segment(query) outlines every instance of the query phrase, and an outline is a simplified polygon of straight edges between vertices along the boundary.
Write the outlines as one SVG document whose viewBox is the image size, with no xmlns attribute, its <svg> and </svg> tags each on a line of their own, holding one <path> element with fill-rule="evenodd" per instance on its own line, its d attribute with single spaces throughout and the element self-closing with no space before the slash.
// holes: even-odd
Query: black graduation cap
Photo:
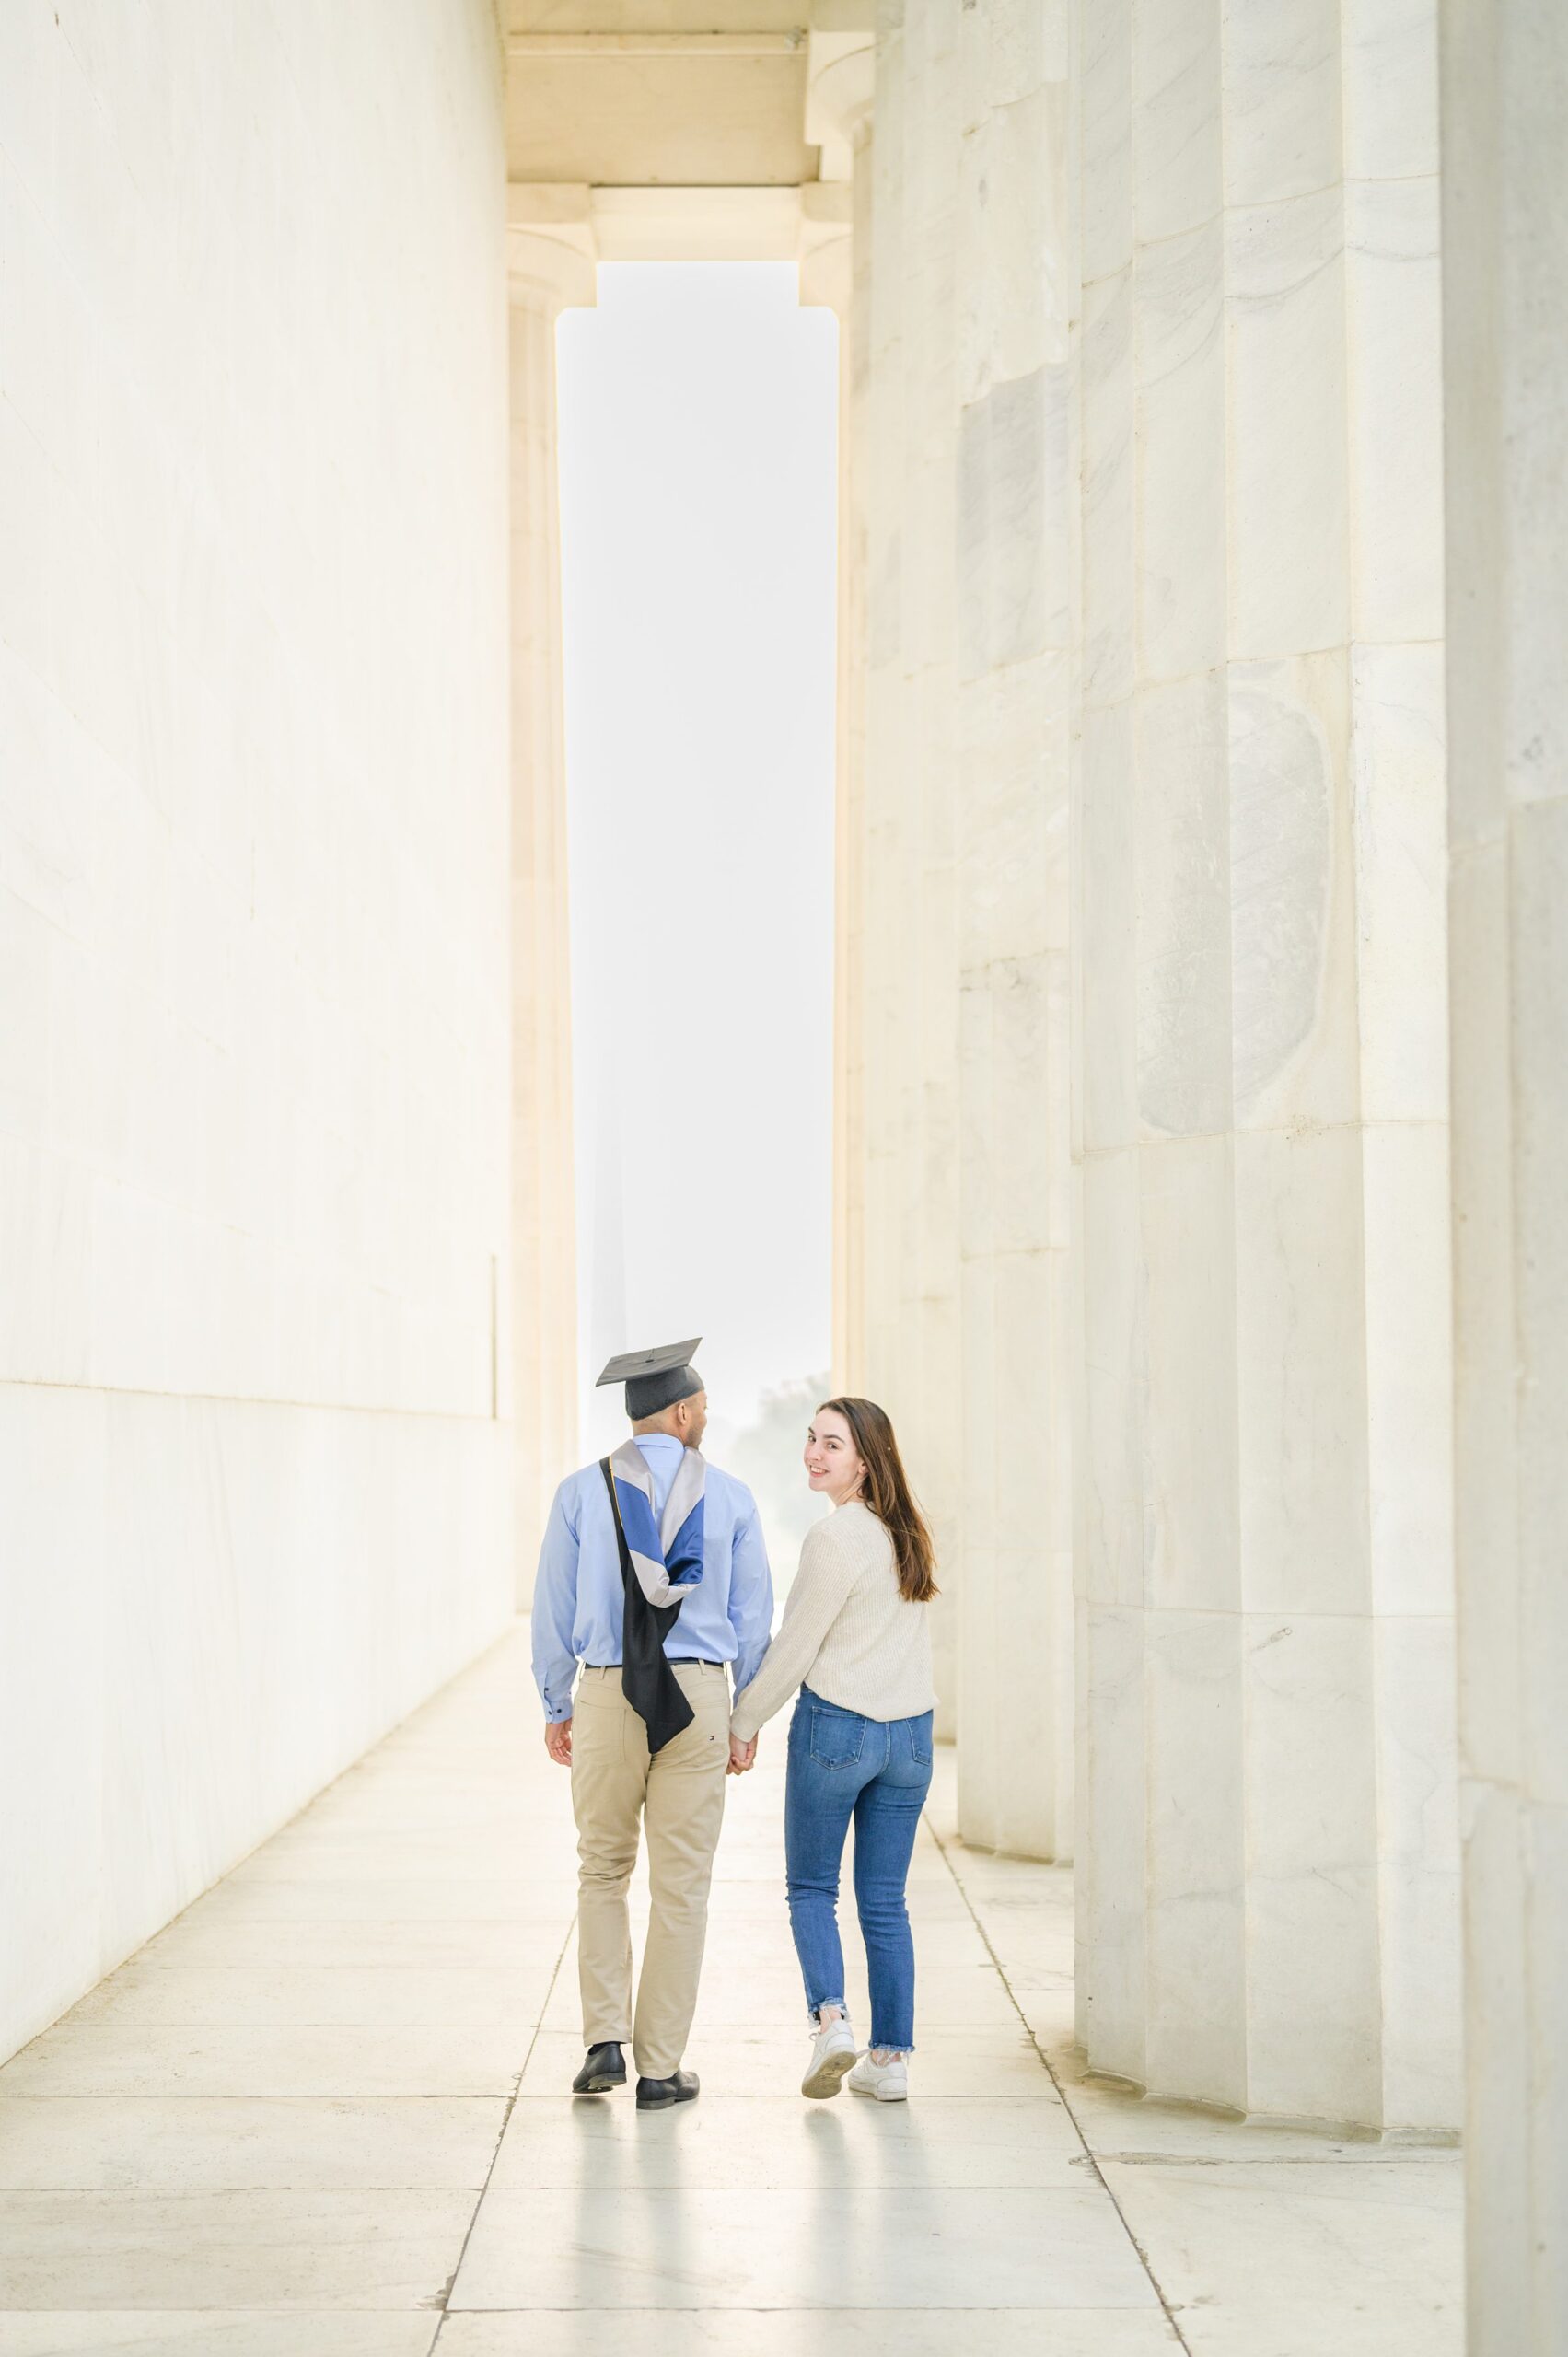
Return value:
<svg viewBox="0 0 1568 2357">
<path fill-rule="evenodd" d="M 678 1343 L 623 1353 L 611 1358 L 597 1379 L 596 1387 L 624 1383 L 626 1413 L 633 1421 L 642 1420 L 703 1390 L 704 1387 L 690 1359 L 703 1340 L 700 1336 Z"/>
</svg>

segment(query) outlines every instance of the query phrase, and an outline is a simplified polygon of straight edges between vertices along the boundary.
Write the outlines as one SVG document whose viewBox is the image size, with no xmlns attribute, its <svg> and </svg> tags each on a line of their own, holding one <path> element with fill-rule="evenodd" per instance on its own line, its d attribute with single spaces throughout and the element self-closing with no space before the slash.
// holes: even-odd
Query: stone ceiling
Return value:
<svg viewBox="0 0 1568 2357">
<path fill-rule="evenodd" d="M 824 172 L 820 146 L 807 140 L 807 81 L 827 45 L 869 30 L 869 0 L 504 0 L 508 66 L 507 124 L 509 178 L 515 182 L 570 183 L 602 188 L 791 188 L 842 175 L 830 155 Z"/>
</svg>

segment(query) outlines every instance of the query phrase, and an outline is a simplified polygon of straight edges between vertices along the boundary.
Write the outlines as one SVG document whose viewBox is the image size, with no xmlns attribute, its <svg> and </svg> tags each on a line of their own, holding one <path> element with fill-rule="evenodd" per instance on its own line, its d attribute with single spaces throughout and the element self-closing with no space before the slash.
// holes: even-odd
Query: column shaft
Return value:
<svg viewBox="0 0 1568 2357">
<path fill-rule="evenodd" d="M 962 15 L 958 258 L 957 766 L 958 779 L 962 1467 L 958 1718 L 960 1828 L 968 1840 L 1040 1857 L 1070 1855 L 1073 1684 L 1068 1365 L 1070 1139 L 1068 1071 L 1067 853 L 1071 582 L 1067 9 L 1064 0 L 1010 0 Z"/>
<path fill-rule="evenodd" d="M 1562 2357 L 1568 2348 L 1568 1729 L 1562 1669 L 1568 1657 L 1568 692 L 1562 655 L 1568 625 L 1568 222 L 1562 203 L 1562 159 L 1568 141 L 1568 18 L 1549 0 L 1501 0 L 1486 10 L 1445 0 L 1443 100 L 1449 709 L 1458 1537 L 1466 1949 L 1469 2345 L 1478 2357 Z"/>
<path fill-rule="evenodd" d="M 1328 9 L 1283 46 L 1273 8 L 1200 6 L 1157 17 L 1099 0 L 1080 9 L 1083 503 L 1082 735 L 1074 791 L 1084 1353 L 1077 1576 L 1082 1602 L 1081 2033 L 1093 2064 L 1161 2091 L 1259 2110 L 1417 2128 L 1454 2122 L 1457 2006 L 1448 1377 L 1438 316 L 1433 13 L 1419 7 L 1372 45 Z"/>
<path fill-rule="evenodd" d="M 955 454 L 953 245 L 957 154 L 956 0 L 885 0 L 877 22 L 866 469 L 868 598 L 863 891 L 865 1386 L 892 1414 L 936 1538 L 945 1593 L 934 1617 L 940 1728 L 950 1734 L 955 1681 L 955 1605 L 960 1579 L 961 1385 L 958 1218 L 957 845 L 954 750 Z"/>
<path fill-rule="evenodd" d="M 849 242 L 847 299 L 840 308 L 838 690 L 836 822 L 833 1379 L 836 1389 L 859 1394 L 865 1385 L 865 753 L 867 531 L 865 482 L 869 359 L 873 157 L 868 117 L 854 132 L 853 224 Z"/>
<path fill-rule="evenodd" d="M 576 1306 L 565 793 L 563 717 L 555 327 L 564 299 L 592 300 L 592 263 L 553 239 L 522 234 L 515 224 L 510 231 L 513 1065 L 511 1319 L 516 1443 L 514 1534 L 519 1605 L 528 1605 L 544 1517 L 554 1487 L 575 1457 L 576 1434 Z"/>
<path fill-rule="evenodd" d="M 961 1822 L 970 1840 L 1036 1854 L 1063 1855 L 1071 1839 L 1071 1618 L 1068 1336 L 1067 784 L 1073 514 L 1068 472 L 1070 273 L 1065 6 L 1022 0 L 970 12 L 948 0 L 909 0 L 879 19 L 870 204 L 865 447 L 867 672 L 864 788 L 842 853 L 852 922 L 840 951 L 860 1030 L 847 1033 L 860 1148 L 842 1136 L 861 1379 L 893 1412 L 938 1538 L 944 1595 L 935 1627 L 942 1728 L 958 1734 Z"/>
</svg>

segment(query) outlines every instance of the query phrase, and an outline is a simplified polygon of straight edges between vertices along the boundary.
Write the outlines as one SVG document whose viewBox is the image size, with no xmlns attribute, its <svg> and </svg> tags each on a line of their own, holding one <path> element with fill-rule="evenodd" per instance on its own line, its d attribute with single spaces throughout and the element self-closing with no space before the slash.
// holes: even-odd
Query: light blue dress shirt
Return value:
<svg viewBox="0 0 1568 2357">
<path fill-rule="evenodd" d="M 532 1667 L 549 1721 L 562 1721 L 573 1715 L 572 1689 L 579 1661 L 597 1666 L 618 1666 L 621 1660 L 624 1598 L 614 1525 L 601 1471 L 597 1462 L 569 1476 L 557 1491 L 542 1541 L 532 1610 Z M 736 1691 L 751 1682 L 768 1644 L 772 1615 L 772 1580 L 756 1504 L 747 1486 L 709 1464 L 704 1483 L 703 1580 L 685 1599 L 665 1645 L 667 1655 L 733 1664 Z M 656 1510 L 663 1508 L 683 1450 L 673 1434 L 634 1435 L 652 1476 Z"/>
</svg>

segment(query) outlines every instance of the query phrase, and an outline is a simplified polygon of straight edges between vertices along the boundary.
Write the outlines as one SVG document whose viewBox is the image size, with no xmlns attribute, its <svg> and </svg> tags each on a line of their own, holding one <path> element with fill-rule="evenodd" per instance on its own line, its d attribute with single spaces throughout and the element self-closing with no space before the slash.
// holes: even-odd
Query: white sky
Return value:
<svg viewBox="0 0 1568 2357">
<path fill-rule="evenodd" d="M 624 1431 L 618 1392 L 591 1393 L 592 1377 L 612 1352 L 701 1334 L 716 1441 L 751 1421 L 762 1390 L 826 1370 L 830 1357 L 836 323 L 829 311 L 800 308 L 792 264 L 605 265 L 596 310 L 566 312 L 559 327 L 564 644 L 585 1445 L 597 1450 Z"/>
</svg>

